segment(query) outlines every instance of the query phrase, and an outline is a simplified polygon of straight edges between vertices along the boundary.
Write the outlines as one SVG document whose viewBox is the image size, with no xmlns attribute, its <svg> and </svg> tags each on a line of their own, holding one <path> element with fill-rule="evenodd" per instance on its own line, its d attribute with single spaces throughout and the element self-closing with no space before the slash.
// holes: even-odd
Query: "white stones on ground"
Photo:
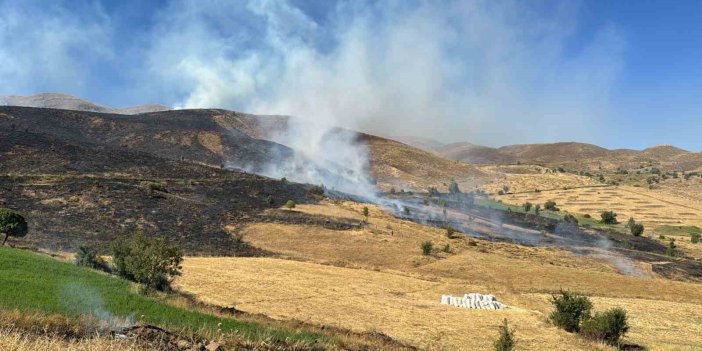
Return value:
<svg viewBox="0 0 702 351">
<path fill-rule="evenodd" d="M 488 310 L 494 310 L 505 309 L 505 305 L 497 301 L 495 295 L 490 294 L 468 293 L 470 294 L 465 294 L 461 297 L 456 297 L 449 295 L 441 295 L 441 304 L 449 305 L 461 308 L 481 309 Z"/>
</svg>

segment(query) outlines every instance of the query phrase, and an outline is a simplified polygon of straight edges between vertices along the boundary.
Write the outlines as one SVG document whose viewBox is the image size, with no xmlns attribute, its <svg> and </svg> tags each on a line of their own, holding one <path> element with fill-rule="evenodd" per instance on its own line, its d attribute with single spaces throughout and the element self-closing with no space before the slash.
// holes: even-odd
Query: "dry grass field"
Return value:
<svg viewBox="0 0 702 351">
<path fill-rule="evenodd" d="M 147 351 L 147 349 L 134 345 L 132 341 L 115 340 L 114 338 L 102 337 L 87 339 L 68 341 L 58 338 L 42 336 L 33 336 L 26 333 L 11 331 L 13 330 L 0 330 L 0 350 L 25 351 Z"/>
<path fill-rule="evenodd" d="M 665 280 L 654 276 L 639 278 L 623 276 L 598 257 L 578 255 L 556 249 L 530 247 L 476 240 L 473 247 L 466 238 L 448 239 L 444 230 L 399 220 L 370 205 L 369 226 L 350 230 L 329 230 L 305 224 L 252 224 L 243 229 L 244 239 L 254 245 L 279 254 L 278 258 L 186 258 L 184 265 L 184 275 L 177 280 L 177 287 L 194 293 L 204 301 L 282 319 L 295 319 L 318 324 L 334 325 L 358 331 L 380 331 L 393 337 L 430 350 L 488 350 L 497 334 L 497 327 L 504 317 L 516 328 L 520 350 L 602 350 L 607 348 L 561 331 L 547 323 L 547 316 L 551 308 L 548 299 L 549 293 L 560 288 L 579 291 L 592 296 L 596 310 L 618 305 L 626 308 L 630 315 L 632 330 L 625 341 L 646 346 L 651 350 L 702 350 L 702 285 Z M 462 294 L 469 292 L 493 293 L 511 308 L 499 312 L 462 309 L 438 304 L 441 294 Z M 324 202 L 318 205 L 299 205 L 296 211 L 333 217 L 362 219 L 361 204 L 346 202 Z M 435 249 L 431 256 L 421 255 L 420 242 L 431 239 Z M 446 244 L 450 244 L 450 254 L 440 251 Z"/>
<path fill-rule="evenodd" d="M 543 190 L 547 190 L 602 185 L 596 179 L 589 177 L 568 173 L 553 172 L 552 169 L 534 165 L 488 165 L 484 166 L 477 166 L 479 170 L 486 174 L 490 180 L 490 182 L 480 187 L 484 190 L 491 193 L 496 193 L 505 186 L 509 186 L 511 192 L 521 193 L 522 192 L 532 192 L 536 189 Z"/>
<path fill-rule="evenodd" d="M 496 197 L 507 203 L 516 204 L 522 204 L 527 201 L 534 203 L 543 203 L 548 200 L 554 200 L 561 209 L 570 212 L 584 214 L 589 214 L 594 218 L 599 219 L 599 215 L 602 211 L 611 210 L 617 212 L 619 221 L 626 221 L 629 217 L 633 217 L 638 221 L 648 225 L 652 228 L 658 225 L 689 225 L 702 226 L 702 203 L 687 200 L 665 190 L 652 190 L 642 187 L 617 186 L 613 187 L 605 187 L 579 188 L 564 190 L 558 190 L 501 195 Z"/>
</svg>

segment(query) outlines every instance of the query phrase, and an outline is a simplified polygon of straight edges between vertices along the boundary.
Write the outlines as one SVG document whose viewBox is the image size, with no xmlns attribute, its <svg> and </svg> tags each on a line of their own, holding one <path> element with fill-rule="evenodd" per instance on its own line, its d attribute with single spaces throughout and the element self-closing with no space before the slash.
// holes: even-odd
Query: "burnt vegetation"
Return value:
<svg viewBox="0 0 702 351">
<path fill-rule="evenodd" d="M 317 202 L 324 189 L 318 186 L 308 186 L 221 168 L 224 155 L 238 161 L 254 161 L 269 157 L 273 149 L 277 155 L 287 155 L 283 146 L 259 140 L 240 132 L 227 132 L 219 124 L 240 123 L 250 130 L 255 127 L 255 119 L 228 111 L 208 110 L 176 111 L 129 116 L 72 111 L 2 106 L 0 110 L 0 185 L 0 207 L 9 207 L 27 217 L 31 235 L 8 240 L 15 245 L 45 248 L 55 250 L 75 251 L 81 246 L 91 247 L 98 253 L 107 253 L 113 240 L 141 229 L 148 235 L 165 238 L 168 243 L 177 244 L 187 254 L 228 255 L 261 255 L 266 253 L 245 244 L 225 226 L 266 220 L 268 208 L 281 205 L 289 199 L 298 204 Z M 211 136 L 218 131 L 219 139 Z"/>
</svg>

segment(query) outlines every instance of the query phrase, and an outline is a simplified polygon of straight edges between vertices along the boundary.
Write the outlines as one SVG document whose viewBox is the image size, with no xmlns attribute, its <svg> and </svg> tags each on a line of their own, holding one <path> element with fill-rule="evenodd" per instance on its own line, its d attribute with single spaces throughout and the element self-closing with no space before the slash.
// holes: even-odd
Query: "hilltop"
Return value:
<svg viewBox="0 0 702 351">
<path fill-rule="evenodd" d="M 56 93 L 42 93 L 37 95 L 27 96 L 0 96 L 0 105 L 28 107 L 47 108 L 107 113 L 126 114 L 137 114 L 151 112 L 171 110 L 170 107 L 158 104 L 149 104 L 119 108 L 114 108 L 100 105 L 90 101 L 66 94 Z"/>
</svg>

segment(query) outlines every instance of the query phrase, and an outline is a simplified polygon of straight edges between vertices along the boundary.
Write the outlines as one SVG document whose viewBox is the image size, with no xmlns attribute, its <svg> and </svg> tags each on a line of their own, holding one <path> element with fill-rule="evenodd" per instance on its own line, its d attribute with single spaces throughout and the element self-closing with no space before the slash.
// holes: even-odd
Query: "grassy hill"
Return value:
<svg viewBox="0 0 702 351">
<path fill-rule="evenodd" d="M 38 254 L 0 246 L 0 306 L 6 310 L 17 309 L 22 311 L 64 315 L 74 318 L 85 316 L 97 317 L 111 323 L 110 319 L 124 319 L 157 325 L 174 330 L 181 330 L 193 332 L 221 329 L 228 332 L 236 332 L 252 339 L 265 339 L 271 337 L 276 340 L 290 339 L 312 343 L 326 340 L 324 335 L 307 332 L 279 329 L 231 318 L 225 318 L 173 306 L 156 298 L 146 297 L 138 294 L 129 282 Z"/>
<path fill-rule="evenodd" d="M 91 330 L 106 331 L 99 328 L 108 328 L 113 331 L 136 325 L 155 325 L 175 333 L 186 339 L 205 336 L 216 339 L 228 349 L 285 350 L 369 350 L 401 350 L 412 349 L 386 338 L 349 332 L 337 329 L 320 330 L 313 326 L 297 322 L 278 322 L 262 317 L 243 315 L 234 316 L 209 312 L 205 306 L 191 305 L 176 296 L 147 297 L 136 293 L 136 287 L 130 282 L 42 255 L 22 250 L 0 247 L 0 346 L 6 342 L 26 346 L 33 332 L 55 339 L 49 343 L 54 346 L 65 338 L 92 338 L 97 335 L 78 335 L 78 329 L 85 329 L 84 323 L 96 324 Z M 23 337 L 25 341 L 12 343 L 12 333 L 27 328 Z M 96 340 L 86 342 L 100 345 L 104 342 L 104 335 Z M 129 346 L 115 350 L 136 350 Z M 63 335 L 51 334 L 58 330 L 63 331 Z M 86 349 L 101 349 L 95 346 Z"/>
</svg>

